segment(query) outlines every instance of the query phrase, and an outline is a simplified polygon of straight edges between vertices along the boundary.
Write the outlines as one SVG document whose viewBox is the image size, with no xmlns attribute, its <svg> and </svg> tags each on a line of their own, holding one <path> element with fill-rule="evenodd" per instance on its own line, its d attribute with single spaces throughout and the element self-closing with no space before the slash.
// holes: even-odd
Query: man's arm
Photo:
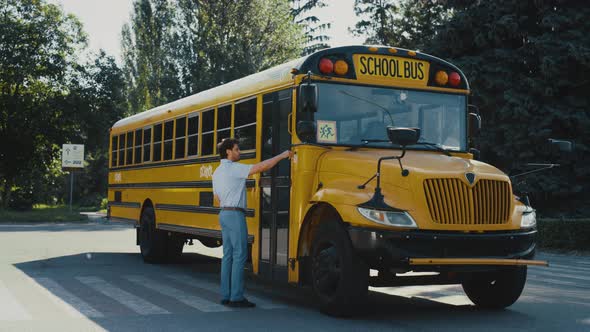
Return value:
<svg viewBox="0 0 590 332">
<path fill-rule="evenodd" d="M 269 159 L 263 161 L 252 166 L 251 170 L 250 168 L 249 176 L 255 174 L 263 172 L 268 170 L 275 166 L 277 163 L 283 159 L 290 158 L 293 156 L 293 152 L 288 150 L 281 153 L 281 154 Z"/>
</svg>

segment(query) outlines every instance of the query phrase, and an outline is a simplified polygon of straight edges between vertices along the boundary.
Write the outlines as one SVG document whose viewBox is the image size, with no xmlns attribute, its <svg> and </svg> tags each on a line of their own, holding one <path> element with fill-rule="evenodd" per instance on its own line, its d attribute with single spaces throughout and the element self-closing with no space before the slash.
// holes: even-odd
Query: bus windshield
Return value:
<svg viewBox="0 0 590 332">
<path fill-rule="evenodd" d="M 458 151 L 466 151 L 466 103 L 464 95 L 438 93 L 399 89 L 324 83 L 318 83 L 319 102 L 317 111 L 314 115 L 317 128 L 316 142 L 326 144 L 377 147 L 381 148 L 392 147 L 388 140 L 386 126 L 407 127 L 416 127 L 421 129 L 420 142 L 431 143 L 447 150 Z M 422 148 L 429 149 L 429 145 L 417 145 L 410 148 Z"/>
</svg>

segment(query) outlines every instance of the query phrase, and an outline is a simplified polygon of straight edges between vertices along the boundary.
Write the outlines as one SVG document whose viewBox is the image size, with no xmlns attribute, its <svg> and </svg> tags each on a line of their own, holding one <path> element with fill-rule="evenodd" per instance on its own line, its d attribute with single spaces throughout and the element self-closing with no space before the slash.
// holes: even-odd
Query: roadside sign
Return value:
<svg viewBox="0 0 590 332">
<path fill-rule="evenodd" d="M 62 168 L 84 168 L 84 145 L 78 144 L 63 144 L 62 149 Z"/>
</svg>

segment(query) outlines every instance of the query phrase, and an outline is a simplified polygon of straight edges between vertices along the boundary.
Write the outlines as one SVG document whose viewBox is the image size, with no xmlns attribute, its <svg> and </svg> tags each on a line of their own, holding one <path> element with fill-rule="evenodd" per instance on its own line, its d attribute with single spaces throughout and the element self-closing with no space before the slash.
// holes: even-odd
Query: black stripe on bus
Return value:
<svg viewBox="0 0 590 332">
<path fill-rule="evenodd" d="M 164 162 L 150 163 L 135 165 L 124 166 L 116 167 L 112 167 L 108 170 L 112 171 L 129 170 L 136 169 L 155 168 L 171 166 L 187 165 L 209 163 L 219 161 L 219 156 L 215 156 L 213 157 L 209 157 L 189 159 L 168 161 Z M 241 160 L 253 159 L 257 157 L 255 152 L 249 152 L 241 155 Z"/>
<path fill-rule="evenodd" d="M 219 214 L 222 208 L 205 206 L 187 205 L 165 204 L 156 204 L 156 210 L 162 210 L 182 212 L 195 213 L 215 214 Z M 256 212 L 252 209 L 246 209 L 245 215 L 248 217 L 254 217 Z"/>
<path fill-rule="evenodd" d="M 116 189 L 133 188 L 137 189 L 144 188 L 212 188 L 212 181 L 181 181 L 179 182 L 162 182 L 140 183 L 109 184 L 109 189 Z M 255 187 L 255 179 L 246 179 L 246 187 L 251 188 Z"/>
<path fill-rule="evenodd" d="M 221 231 L 217 230 L 185 226 L 176 225 L 164 223 L 158 223 L 157 228 L 168 231 L 197 235 L 211 238 L 215 238 L 222 239 Z M 248 243 L 253 243 L 254 239 L 254 235 L 248 235 Z"/>
<path fill-rule="evenodd" d="M 111 206 L 123 207 L 136 208 L 140 208 L 141 206 L 141 204 L 136 202 L 109 202 L 108 205 Z"/>
<path fill-rule="evenodd" d="M 117 217 L 113 217 L 111 216 L 109 220 L 112 222 L 116 223 L 120 223 L 131 224 L 137 227 L 138 227 L 139 224 L 137 220 L 128 218 Z"/>
</svg>

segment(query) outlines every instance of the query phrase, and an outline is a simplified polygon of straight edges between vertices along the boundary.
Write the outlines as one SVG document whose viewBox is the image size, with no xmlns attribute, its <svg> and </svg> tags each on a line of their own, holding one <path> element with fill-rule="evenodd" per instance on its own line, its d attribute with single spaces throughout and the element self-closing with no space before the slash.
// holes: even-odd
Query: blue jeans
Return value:
<svg viewBox="0 0 590 332">
<path fill-rule="evenodd" d="M 222 232 L 223 250 L 223 255 L 221 267 L 221 292 L 222 300 L 239 301 L 244 300 L 244 268 L 248 253 L 247 240 L 247 229 L 246 220 L 243 212 L 224 210 L 220 212 L 219 217 Z"/>
</svg>

